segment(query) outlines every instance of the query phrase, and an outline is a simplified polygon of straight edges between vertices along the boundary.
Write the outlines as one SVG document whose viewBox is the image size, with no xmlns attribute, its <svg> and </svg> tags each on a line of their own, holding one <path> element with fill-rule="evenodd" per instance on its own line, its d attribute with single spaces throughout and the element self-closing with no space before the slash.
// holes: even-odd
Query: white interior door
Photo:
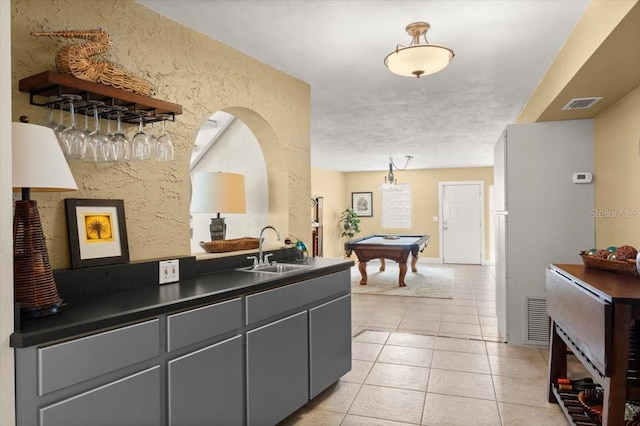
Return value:
<svg viewBox="0 0 640 426">
<path fill-rule="evenodd" d="M 482 240 L 483 224 L 482 195 L 483 189 L 481 183 L 441 183 L 441 219 L 442 251 L 443 263 L 470 264 L 482 264 Z"/>
</svg>

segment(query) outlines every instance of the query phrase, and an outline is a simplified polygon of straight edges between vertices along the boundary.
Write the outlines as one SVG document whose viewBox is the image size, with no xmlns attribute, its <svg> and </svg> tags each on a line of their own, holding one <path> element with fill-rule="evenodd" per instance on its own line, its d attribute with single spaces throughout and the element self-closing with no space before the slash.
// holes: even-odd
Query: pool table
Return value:
<svg viewBox="0 0 640 426">
<path fill-rule="evenodd" d="M 406 263 L 410 252 L 412 256 L 411 267 L 413 272 L 417 272 L 416 265 L 418 258 L 418 253 L 423 251 L 429 242 L 429 235 L 372 235 L 350 241 L 345 243 L 345 250 L 348 255 L 355 252 L 359 262 L 358 267 L 362 277 L 360 283 L 362 285 L 367 285 L 367 278 L 366 267 L 369 260 L 376 259 L 380 259 L 381 266 L 380 271 L 385 271 L 385 259 L 389 259 L 398 262 L 400 271 L 399 274 L 399 287 L 407 286 L 404 280 L 407 270 Z"/>
</svg>

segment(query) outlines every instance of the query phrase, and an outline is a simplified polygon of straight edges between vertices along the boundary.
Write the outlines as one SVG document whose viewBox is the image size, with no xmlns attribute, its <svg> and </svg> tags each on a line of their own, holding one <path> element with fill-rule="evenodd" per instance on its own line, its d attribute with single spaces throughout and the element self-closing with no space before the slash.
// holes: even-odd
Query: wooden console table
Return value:
<svg viewBox="0 0 640 426">
<path fill-rule="evenodd" d="M 551 265 L 546 274 L 547 298 L 547 308 L 551 323 L 549 354 L 549 373 L 548 392 L 549 402 L 559 402 L 570 424 L 593 424 L 574 417 L 574 413 L 563 402 L 564 397 L 557 387 L 558 378 L 567 378 L 567 349 L 569 348 L 604 390 L 602 425 L 624 425 L 625 402 L 629 400 L 640 401 L 640 369 L 637 361 L 640 351 L 637 337 L 640 332 L 640 325 L 634 328 L 635 320 L 640 319 L 640 277 L 620 274 L 587 268 L 582 265 Z"/>
</svg>

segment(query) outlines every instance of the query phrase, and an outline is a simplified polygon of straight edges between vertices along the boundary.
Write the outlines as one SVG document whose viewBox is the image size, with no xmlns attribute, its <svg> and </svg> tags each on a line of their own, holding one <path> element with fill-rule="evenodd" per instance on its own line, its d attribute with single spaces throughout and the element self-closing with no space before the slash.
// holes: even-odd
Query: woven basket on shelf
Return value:
<svg viewBox="0 0 640 426">
<path fill-rule="evenodd" d="M 598 269 L 630 275 L 638 276 L 639 275 L 635 260 L 620 261 L 616 260 L 601 259 L 591 256 L 581 255 L 585 267 Z"/>
<path fill-rule="evenodd" d="M 154 89 L 153 84 L 145 79 L 137 76 L 126 70 L 118 64 L 102 59 L 101 55 L 111 49 L 111 39 L 107 32 L 100 28 L 87 30 L 71 30 L 36 32 L 32 32 L 31 35 L 38 36 L 51 36 L 74 39 L 83 39 L 89 41 L 81 43 L 73 43 L 61 47 L 56 54 L 56 66 L 60 71 L 70 74 L 79 79 L 103 84 L 134 93 L 146 96 L 152 96 Z"/>
<path fill-rule="evenodd" d="M 199 242 L 200 246 L 208 253 L 217 253 L 253 249 L 258 248 L 259 242 L 258 238 L 243 237 L 245 238 L 240 238 L 224 240 L 219 240 L 207 242 Z"/>
</svg>

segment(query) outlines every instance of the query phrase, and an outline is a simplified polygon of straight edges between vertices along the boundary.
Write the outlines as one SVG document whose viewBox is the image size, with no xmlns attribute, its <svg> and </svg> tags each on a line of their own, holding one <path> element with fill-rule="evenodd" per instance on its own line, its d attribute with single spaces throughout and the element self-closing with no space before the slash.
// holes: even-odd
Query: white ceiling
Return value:
<svg viewBox="0 0 640 426">
<path fill-rule="evenodd" d="M 503 127 L 513 123 L 586 7 L 588 0 L 506 0 L 491 1 L 471 0 L 396 1 L 324 0 L 137 0 L 141 4 L 310 84 L 312 99 L 311 124 L 311 162 L 314 167 L 343 171 L 386 170 L 390 156 L 401 167 L 406 155 L 414 156 L 408 169 L 493 166 L 493 147 Z M 404 26 L 414 21 L 426 21 L 432 25 L 427 37 L 430 43 L 444 45 L 454 50 L 456 56 L 444 71 L 418 79 L 398 76 L 388 71 L 383 64 L 384 57 L 398 45 L 411 43 Z"/>
</svg>

